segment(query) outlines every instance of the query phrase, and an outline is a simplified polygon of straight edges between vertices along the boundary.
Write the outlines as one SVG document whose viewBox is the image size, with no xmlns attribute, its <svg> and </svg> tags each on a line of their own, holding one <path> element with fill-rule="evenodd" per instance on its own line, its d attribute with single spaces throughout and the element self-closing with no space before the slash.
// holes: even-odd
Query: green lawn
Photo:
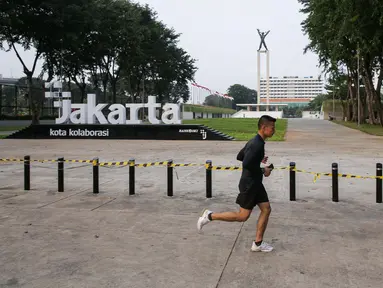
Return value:
<svg viewBox="0 0 383 288">
<path fill-rule="evenodd" d="M 225 114 L 225 113 L 229 114 L 233 114 L 236 113 L 236 110 L 232 109 L 217 107 L 211 106 L 197 105 L 189 104 L 185 104 L 184 107 L 184 111 L 186 112 L 205 113 L 220 113 Z"/>
<path fill-rule="evenodd" d="M 25 128 L 27 126 L 0 126 L 0 131 L 17 131 Z"/>
<path fill-rule="evenodd" d="M 8 133 L 1 133 L 0 135 L 0 139 L 3 139 L 7 137 L 8 135 L 12 133 L 12 131 L 17 131 L 25 128 L 25 126 L 0 126 L 0 132 L 10 132 Z"/>
<path fill-rule="evenodd" d="M 378 136 L 383 136 L 383 127 L 382 127 L 378 125 L 365 124 L 361 124 L 359 128 L 357 124 L 357 123 L 352 122 L 336 121 L 332 121 L 332 122 L 354 129 L 359 130 L 365 133 Z"/>
<path fill-rule="evenodd" d="M 258 129 L 257 128 L 258 119 L 226 118 L 213 118 L 211 119 L 205 119 L 183 120 L 183 124 L 199 124 L 204 125 L 217 130 L 228 135 L 233 137 L 237 140 L 242 141 L 247 141 L 256 135 Z M 278 119 L 276 123 L 276 132 L 273 137 L 266 141 L 284 141 L 284 139 L 287 127 L 287 119 Z"/>
</svg>

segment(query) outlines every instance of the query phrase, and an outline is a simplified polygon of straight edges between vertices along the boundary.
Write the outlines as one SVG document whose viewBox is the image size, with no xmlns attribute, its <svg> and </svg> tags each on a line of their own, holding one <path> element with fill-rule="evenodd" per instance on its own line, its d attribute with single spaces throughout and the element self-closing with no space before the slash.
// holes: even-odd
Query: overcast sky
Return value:
<svg viewBox="0 0 383 288">
<path fill-rule="evenodd" d="M 270 76 L 317 76 L 320 72 L 316 55 L 310 53 L 303 55 L 303 49 L 308 42 L 307 36 L 303 35 L 300 24 L 304 17 L 299 11 L 301 7 L 297 0 L 243 0 L 239 1 L 227 0 L 139 0 L 135 2 L 148 3 L 158 14 L 158 18 L 169 26 L 174 28 L 178 33 L 182 33 L 179 45 L 187 51 L 197 62 L 196 82 L 219 92 L 225 92 L 230 85 L 238 83 L 253 89 L 257 89 L 257 51 L 260 41 L 257 30 L 266 31 L 271 30 L 266 39 L 266 43 L 270 51 Z M 5 77 L 23 77 L 22 66 L 13 51 L 7 53 L 0 50 L 0 73 Z M 32 67 L 33 59 L 33 52 L 20 52 L 28 67 Z M 265 65 L 261 74 L 265 76 Z M 262 56 L 264 65 L 266 58 Z M 40 71 L 40 65 L 36 75 Z"/>
</svg>

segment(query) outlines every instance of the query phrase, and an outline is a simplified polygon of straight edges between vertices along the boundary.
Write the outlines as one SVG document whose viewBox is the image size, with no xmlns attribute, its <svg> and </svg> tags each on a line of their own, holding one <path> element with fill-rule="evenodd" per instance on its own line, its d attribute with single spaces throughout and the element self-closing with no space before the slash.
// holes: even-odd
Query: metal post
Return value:
<svg viewBox="0 0 383 288">
<path fill-rule="evenodd" d="M 296 201 L 296 173 L 295 169 L 296 167 L 296 163 L 294 162 L 290 162 L 290 201 Z"/>
<path fill-rule="evenodd" d="M 381 178 L 377 178 L 376 181 L 376 203 L 382 203 L 382 198 L 383 194 L 382 187 L 382 180 Z M 376 166 L 376 176 L 378 177 L 382 177 L 382 163 L 377 163 Z"/>
<path fill-rule="evenodd" d="M 58 192 L 64 192 L 64 158 L 58 158 Z"/>
<path fill-rule="evenodd" d="M 93 161 L 93 192 L 94 194 L 98 194 L 99 192 L 99 158 L 94 158 Z"/>
<path fill-rule="evenodd" d="M 261 72 L 260 73 L 261 66 L 261 62 L 260 64 L 261 58 L 261 53 L 259 50 L 257 53 L 257 76 L 258 80 L 257 85 L 258 89 L 257 94 L 257 102 L 258 106 L 257 107 L 257 111 L 260 111 L 260 94 Z"/>
<path fill-rule="evenodd" d="M 24 190 L 30 190 L 30 156 L 25 156 L 24 159 Z"/>
<path fill-rule="evenodd" d="M 333 112 L 332 116 L 335 121 L 335 85 L 333 88 L 333 94 L 332 92 L 333 96 Z"/>
<path fill-rule="evenodd" d="M 1 119 L 2 111 L 2 101 L 3 95 L 2 91 L 3 89 L 3 85 L 0 85 L 0 117 Z"/>
<path fill-rule="evenodd" d="M 207 160 L 206 163 L 207 167 L 206 168 L 206 198 L 212 198 L 212 162 L 211 160 Z"/>
<path fill-rule="evenodd" d="M 172 164 L 173 166 L 173 160 L 169 160 L 167 166 L 167 196 L 172 197 L 173 195 L 173 169 Z"/>
<path fill-rule="evenodd" d="M 270 83 L 269 66 L 270 66 L 269 61 L 270 63 L 269 56 L 269 50 L 266 50 L 267 64 L 266 70 L 267 84 L 267 104 L 266 111 L 269 111 L 269 101 L 270 87 Z"/>
<path fill-rule="evenodd" d="M 335 202 L 339 202 L 338 187 L 338 164 L 336 163 L 332 163 L 332 201 Z"/>
<path fill-rule="evenodd" d="M 129 162 L 130 162 L 129 171 L 129 195 L 134 195 L 135 193 L 135 159 L 130 159 Z"/>
<path fill-rule="evenodd" d="M 357 55 L 357 88 L 358 106 L 358 126 L 360 126 L 361 121 L 360 117 L 361 118 L 360 101 L 360 85 L 359 81 L 360 74 L 359 76 L 360 67 L 360 63 L 359 48 L 359 44 L 358 42 Z"/>
</svg>

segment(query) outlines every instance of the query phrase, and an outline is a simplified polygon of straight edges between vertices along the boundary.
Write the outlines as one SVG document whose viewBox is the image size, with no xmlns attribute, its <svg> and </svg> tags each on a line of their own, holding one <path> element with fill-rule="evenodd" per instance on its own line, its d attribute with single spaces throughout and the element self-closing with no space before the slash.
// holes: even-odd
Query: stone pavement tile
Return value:
<svg viewBox="0 0 383 288">
<path fill-rule="evenodd" d="M 346 287 L 380 287 L 381 280 L 383 275 L 383 254 L 380 248 L 383 231 L 382 211 L 375 210 L 371 215 L 368 211 L 353 216 L 353 209 L 346 208 L 344 204 L 337 218 L 332 218 L 325 209 L 311 205 L 312 210 L 305 210 L 309 205 L 295 205 L 295 209 L 286 213 L 280 205 L 276 205 L 274 215 L 270 218 L 265 240 L 274 246 L 275 250 L 270 253 L 255 253 L 250 251 L 251 243 L 255 236 L 257 217 L 250 218 L 248 222 L 244 224 L 237 242 L 219 283 L 218 287 Z"/>
<path fill-rule="evenodd" d="M 23 227 L 14 226 L 5 228 L 0 226 L 0 234 L 8 236 L 0 236 L 3 248 L 0 253 L 0 261 L 5 264 L 1 269 L 0 284 L 4 284 L 11 279 L 16 279 L 18 284 L 27 287 L 215 287 L 222 268 L 232 244 L 232 239 L 218 238 L 211 238 L 197 239 L 197 236 L 185 237 L 181 235 L 159 234 L 144 234 L 133 235 L 127 231 L 97 231 L 97 237 L 91 229 L 84 231 L 78 231 L 58 228 L 53 230 L 49 227 L 32 227 L 27 230 Z"/>
<path fill-rule="evenodd" d="M 14 189 L 8 189 L 0 190 L 0 206 L 26 207 L 31 208 L 36 208 L 48 205 L 68 199 L 75 195 L 92 189 L 91 184 L 89 187 L 87 179 L 79 179 L 74 183 L 64 183 L 64 192 L 58 192 L 57 182 L 55 183 L 51 181 L 45 181 L 41 179 L 37 182 L 35 181 L 33 187 L 31 183 L 31 190 L 27 191 L 23 190 L 24 184 L 21 184 L 22 188 L 11 187 Z M 101 199 L 92 201 L 98 204 Z M 78 187 L 85 187 L 82 190 Z"/>
<path fill-rule="evenodd" d="M 231 226 L 219 225 L 210 230 L 209 235 L 197 233 L 195 215 L 186 215 L 158 214 L 143 210 L 139 213 L 120 211 L 113 211 L 61 209 L 45 207 L 40 209 L 22 208 L 17 211 L 7 207 L 1 208 L 0 227 L 0 262 L 5 263 L 0 274 L 0 285 L 10 280 L 29 287 L 215 287 L 220 274 L 240 227 L 238 223 L 231 223 Z"/>
</svg>

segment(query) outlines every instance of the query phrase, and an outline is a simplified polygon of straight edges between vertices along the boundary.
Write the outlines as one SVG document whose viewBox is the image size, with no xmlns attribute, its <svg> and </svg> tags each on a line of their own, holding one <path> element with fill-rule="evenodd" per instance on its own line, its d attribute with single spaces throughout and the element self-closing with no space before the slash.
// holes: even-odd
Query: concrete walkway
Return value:
<svg viewBox="0 0 383 288">
<path fill-rule="evenodd" d="M 23 165 L 18 163 L 0 163 L 0 287 L 212 287 L 380 287 L 383 274 L 383 253 L 380 248 L 383 237 L 383 205 L 375 203 L 375 180 L 339 179 L 340 203 L 331 203 L 331 178 L 323 178 L 314 183 L 311 175 L 297 174 L 297 202 L 289 202 L 288 170 L 277 170 L 264 182 L 272 202 L 272 212 L 265 240 L 273 244 L 276 250 L 268 254 L 250 252 L 251 241 L 254 239 L 258 213 L 257 209 L 246 223 L 231 223 L 215 222 L 205 226 L 202 233 L 197 233 L 196 222 L 200 213 L 205 206 L 215 211 L 238 210 L 235 202 L 240 171 L 213 171 L 213 199 L 205 199 L 205 171 L 203 167 L 176 167 L 174 173 L 174 197 L 166 197 L 166 167 L 136 168 L 136 195 L 130 196 L 128 190 L 129 176 L 127 167 L 100 167 L 100 194 L 92 194 L 92 166 L 79 163 L 65 164 L 65 192 L 57 193 L 57 164 L 33 162 L 31 169 L 31 191 L 23 191 Z M 235 156 L 244 143 L 236 142 L 44 140 L 5 140 L 0 141 L 0 158 L 21 158 L 28 154 L 34 159 L 91 159 L 97 155 L 101 161 L 122 161 L 134 157 L 138 163 L 171 159 L 178 163 L 204 163 L 208 158 L 216 165 L 238 165 Z M 383 161 L 379 140 L 366 137 L 355 139 L 349 135 L 349 129 L 329 122 L 301 122 L 293 120 L 289 122 L 289 139 L 284 143 L 266 142 L 266 151 L 275 166 L 284 166 L 295 160 L 300 168 L 328 171 L 333 160 L 339 162 L 341 171 L 373 175 L 376 161 Z M 330 144 L 316 145 L 325 133 L 344 137 L 328 137 Z"/>
</svg>

